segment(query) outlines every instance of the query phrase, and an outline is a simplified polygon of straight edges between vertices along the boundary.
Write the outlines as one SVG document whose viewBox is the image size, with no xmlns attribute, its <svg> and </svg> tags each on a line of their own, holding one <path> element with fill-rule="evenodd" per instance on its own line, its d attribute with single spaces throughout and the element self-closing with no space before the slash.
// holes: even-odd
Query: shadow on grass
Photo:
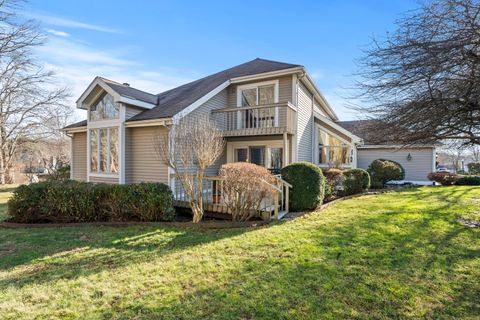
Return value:
<svg viewBox="0 0 480 320">
<path fill-rule="evenodd" d="M 222 239 L 239 235 L 253 229 L 245 228 L 210 230 L 187 229 L 171 227 L 157 228 L 148 226 L 134 226 L 126 228 L 104 227 L 88 227 L 55 229 L 5 230 L 0 232 L 0 243 L 5 243 L 0 248 L 0 269 L 20 267 L 20 272 L 11 271 L 11 276 L 3 278 L 0 282 L 0 289 L 13 285 L 21 287 L 32 283 L 44 283 L 56 279 L 72 279 L 102 271 L 115 269 L 129 264 L 146 262 L 161 256 Z M 35 261 L 34 268 L 21 269 L 21 265 L 29 263 Z M 7 239 L 13 237 L 15 241 L 10 243 Z M 16 243 L 22 244 L 19 248 L 15 248 Z"/>
<path fill-rule="evenodd" d="M 365 319 L 414 318 L 476 318 L 480 312 L 477 298 L 480 294 L 479 271 L 461 272 L 463 268 L 480 258 L 477 233 L 454 222 L 450 213 L 439 213 L 452 204 L 433 203 L 438 194 L 420 194 L 417 198 L 431 205 L 418 214 L 412 214 L 412 209 L 398 206 L 388 213 L 375 215 L 362 215 L 336 228 L 326 224 L 311 223 L 306 226 L 308 238 L 298 244 L 292 252 L 278 251 L 266 258 L 257 253 L 250 253 L 247 259 L 222 279 L 188 292 L 175 303 L 165 305 L 152 303 L 148 298 L 130 302 L 118 310 L 104 312 L 103 317 L 111 317 L 115 311 L 127 317 L 134 315 L 143 320 L 160 315 L 165 319 L 223 318 L 228 319 L 275 319 L 288 318 L 292 319 L 349 318 Z M 457 201 L 469 191 L 448 193 L 449 203 Z M 412 191 L 405 190 L 403 196 Z M 272 247 L 273 252 L 279 248 Z"/>
</svg>

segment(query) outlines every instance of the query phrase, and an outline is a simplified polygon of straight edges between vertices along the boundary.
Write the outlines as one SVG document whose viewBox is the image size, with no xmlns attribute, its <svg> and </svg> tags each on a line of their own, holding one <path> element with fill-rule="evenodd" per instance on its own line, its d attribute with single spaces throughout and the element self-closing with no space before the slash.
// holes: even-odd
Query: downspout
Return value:
<svg viewBox="0 0 480 320">
<path fill-rule="evenodd" d="M 311 115 L 311 123 L 312 121 L 311 128 L 312 147 L 311 150 L 311 163 L 315 163 L 315 132 L 314 127 L 315 129 L 314 112 L 314 104 L 315 98 L 313 92 L 312 94 Z"/>
<path fill-rule="evenodd" d="M 73 135 L 69 134 L 70 133 L 65 132 L 65 135 L 70 138 L 70 180 L 73 180 L 73 167 L 74 169 L 73 160 Z M 88 162 L 88 159 L 87 160 Z"/>
</svg>

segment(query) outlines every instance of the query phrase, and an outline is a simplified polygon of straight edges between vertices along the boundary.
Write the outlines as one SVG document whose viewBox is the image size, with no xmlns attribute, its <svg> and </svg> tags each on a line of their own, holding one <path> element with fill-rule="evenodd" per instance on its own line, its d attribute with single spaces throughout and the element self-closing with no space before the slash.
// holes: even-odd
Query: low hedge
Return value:
<svg viewBox="0 0 480 320">
<path fill-rule="evenodd" d="M 471 162 L 473 163 L 469 163 L 467 166 L 470 174 L 474 174 L 475 175 L 480 174 L 480 162 Z"/>
<path fill-rule="evenodd" d="M 363 169 L 358 168 L 354 169 L 344 170 L 343 174 L 345 178 L 344 186 L 345 194 L 347 195 L 351 195 L 366 192 L 370 187 L 370 176 L 367 171 Z"/>
<path fill-rule="evenodd" d="M 325 199 L 330 199 L 334 197 L 339 196 L 343 192 L 344 186 L 344 180 L 343 171 L 339 169 L 333 168 L 329 168 L 327 169 L 323 169 L 322 171 L 325 178 Z"/>
<path fill-rule="evenodd" d="M 480 186 L 480 176 L 464 176 L 459 178 L 456 180 L 455 185 L 474 186 Z"/>
<path fill-rule="evenodd" d="M 122 185 L 96 184 L 68 180 L 70 181 L 50 181 L 21 186 L 16 189 L 8 203 L 8 213 L 12 222 L 25 223 L 43 223 L 47 222 L 56 223 L 83 222 L 152 221 L 169 221 L 174 219 L 174 214 L 172 192 L 167 185 L 159 183 L 146 183 Z"/>
<path fill-rule="evenodd" d="M 319 167 L 311 163 L 305 162 L 297 162 L 288 165 L 281 170 L 282 177 L 294 187 L 290 191 L 290 209 L 296 211 L 315 209 L 323 203 L 325 188 L 325 180 L 321 170 Z"/>
<path fill-rule="evenodd" d="M 454 173 L 444 172 L 432 172 L 428 174 L 427 178 L 432 181 L 439 183 L 444 186 L 453 185 L 460 179 L 460 176 Z"/>
</svg>

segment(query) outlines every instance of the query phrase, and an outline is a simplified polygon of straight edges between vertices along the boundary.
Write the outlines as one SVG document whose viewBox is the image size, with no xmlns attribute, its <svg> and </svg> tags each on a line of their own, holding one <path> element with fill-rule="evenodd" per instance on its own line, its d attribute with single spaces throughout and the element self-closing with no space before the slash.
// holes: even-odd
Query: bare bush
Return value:
<svg viewBox="0 0 480 320">
<path fill-rule="evenodd" d="M 216 159 L 222 154 L 224 147 L 224 140 L 222 134 L 208 117 L 201 117 L 194 119 L 184 119 L 171 127 L 168 135 L 161 133 L 154 137 L 154 143 L 158 157 L 167 165 L 174 170 L 175 176 L 180 183 L 185 194 L 193 215 L 193 222 L 197 223 L 201 221 L 204 213 L 203 204 L 203 181 L 205 171 L 209 166 L 213 165 Z"/>
<path fill-rule="evenodd" d="M 262 206 L 262 200 L 266 197 L 268 193 L 273 191 L 272 185 L 275 181 L 274 177 L 266 168 L 250 163 L 239 162 L 235 163 L 225 164 L 221 167 L 220 176 L 223 180 L 223 188 L 224 202 L 232 216 L 232 221 L 246 221 L 258 215 Z"/>
</svg>

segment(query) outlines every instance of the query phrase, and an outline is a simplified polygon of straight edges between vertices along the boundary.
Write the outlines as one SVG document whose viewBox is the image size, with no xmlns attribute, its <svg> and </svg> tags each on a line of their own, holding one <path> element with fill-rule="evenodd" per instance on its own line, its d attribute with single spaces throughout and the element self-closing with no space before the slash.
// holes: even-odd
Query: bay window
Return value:
<svg viewBox="0 0 480 320">
<path fill-rule="evenodd" d="M 94 173 L 117 174 L 119 170 L 118 166 L 119 160 L 119 148 L 118 144 L 119 138 L 118 127 L 112 127 L 110 128 L 106 128 L 90 129 L 90 172 Z"/>
<path fill-rule="evenodd" d="M 321 165 L 337 166 L 342 165 L 351 165 L 351 149 L 350 145 L 346 143 L 337 137 L 330 133 L 318 127 L 318 163 Z"/>
</svg>

